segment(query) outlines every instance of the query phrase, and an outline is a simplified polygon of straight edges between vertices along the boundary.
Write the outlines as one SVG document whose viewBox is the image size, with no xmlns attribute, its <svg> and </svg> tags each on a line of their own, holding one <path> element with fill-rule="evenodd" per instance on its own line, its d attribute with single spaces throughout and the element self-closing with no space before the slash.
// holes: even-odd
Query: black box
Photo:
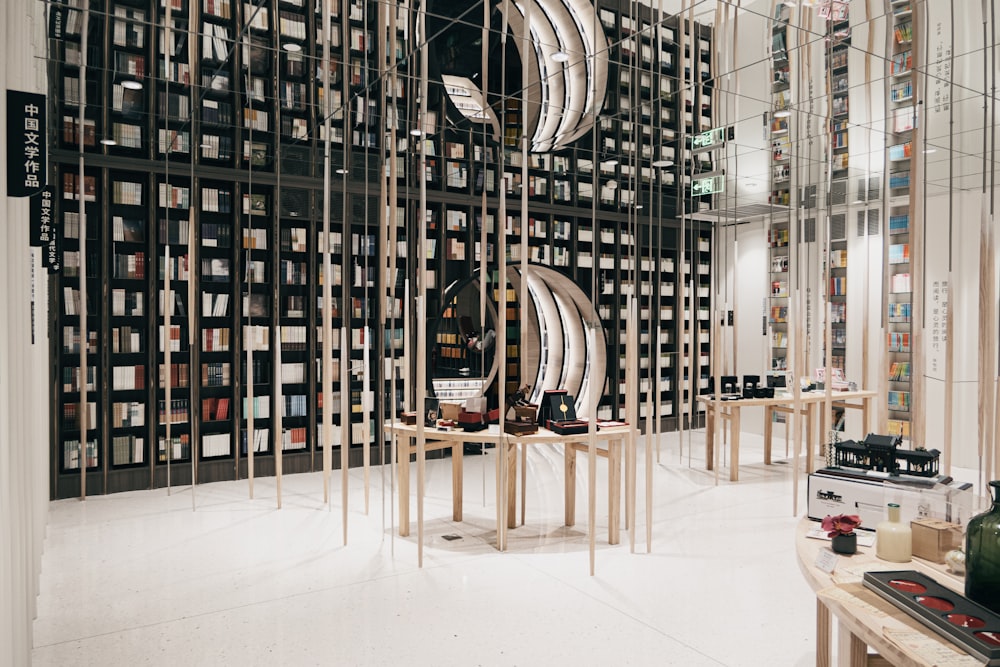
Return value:
<svg viewBox="0 0 1000 667">
<path fill-rule="evenodd" d="M 537 424 L 544 424 L 554 416 L 551 414 L 550 405 L 551 399 L 561 396 L 567 396 L 567 401 L 572 400 L 568 398 L 567 390 L 563 389 L 546 390 L 540 402 L 537 420 Z"/>
<path fill-rule="evenodd" d="M 564 435 L 588 433 L 588 422 L 585 420 L 547 420 L 547 428 L 555 433 Z"/>
</svg>

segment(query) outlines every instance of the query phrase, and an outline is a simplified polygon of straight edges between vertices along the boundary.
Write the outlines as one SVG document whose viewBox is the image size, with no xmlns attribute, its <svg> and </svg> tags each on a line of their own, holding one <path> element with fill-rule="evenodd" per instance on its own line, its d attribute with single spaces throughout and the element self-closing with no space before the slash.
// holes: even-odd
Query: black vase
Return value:
<svg viewBox="0 0 1000 667">
<path fill-rule="evenodd" d="M 831 539 L 831 548 L 836 553 L 847 555 L 855 554 L 857 550 L 857 537 L 856 533 L 852 532 L 848 534 L 838 534 Z"/>
<path fill-rule="evenodd" d="M 1000 481 L 991 481 L 990 485 L 993 495 L 993 502 L 990 510 L 971 519 L 967 527 L 966 544 L 966 570 L 965 593 L 968 598 L 996 612 L 1000 612 Z"/>
</svg>

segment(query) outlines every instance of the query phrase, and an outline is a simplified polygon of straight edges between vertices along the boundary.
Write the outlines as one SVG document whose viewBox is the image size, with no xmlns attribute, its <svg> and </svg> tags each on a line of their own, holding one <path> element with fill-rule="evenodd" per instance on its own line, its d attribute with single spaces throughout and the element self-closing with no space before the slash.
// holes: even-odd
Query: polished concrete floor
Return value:
<svg viewBox="0 0 1000 667">
<path fill-rule="evenodd" d="M 251 501 L 247 481 L 199 485 L 193 511 L 191 487 L 130 493 L 53 502 L 44 556 L 33 659 L 36 666 L 101 665 L 721 665 L 733 666 L 814 665 L 815 601 L 796 564 L 791 462 L 764 466 L 760 437 L 743 436 L 739 483 L 703 469 L 703 434 L 697 431 L 681 444 L 676 433 L 664 436 L 653 472 L 653 540 L 646 553 L 643 448 L 639 454 L 639 536 L 633 554 L 624 530 L 620 546 L 607 545 L 606 462 L 599 460 L 596 575 L 589 575 L 585 473 L 579 476 L 578 523 L 571 529 L 563 525 L 563 460 L 560 448 L 546 446 L 529 451 L 526 524 L 511 531 L 507 553 L 495 551 L 494 453 L 465 457 L 464 522 L 452 523 L 450 460 L 428 461 L 423 568 L 417 566 L 416 529 L 405 539 L 394 534 L 389 468 L 372 470 L 369 513 L 365 514 L 363 472 L 350 471 L 348 543 L 344 544 L 339 470 L 334 474 L 330 508 L 323 503 L 321 474 L 285 476 L 279 511 L 274 478 L 257 479 Z M 804 513 L 805 483 L 800 477 L 798 512 Z"/>
</svg>

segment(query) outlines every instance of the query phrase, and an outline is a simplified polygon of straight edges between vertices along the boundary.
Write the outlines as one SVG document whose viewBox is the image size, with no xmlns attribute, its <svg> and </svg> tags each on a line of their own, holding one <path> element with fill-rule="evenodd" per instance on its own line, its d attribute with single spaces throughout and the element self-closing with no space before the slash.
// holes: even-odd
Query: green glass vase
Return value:
<svg viewBox="0 0 1000 667">
<path fill-rule="evenodd" d="M 989 484 L 993 498 L 991 509 L 972 518 L 967 526 L 966 545 L 966 570 L 965 593 L 966 597 L 1000 614 L 1000 481 L 991 481 Z"/>
</svg>

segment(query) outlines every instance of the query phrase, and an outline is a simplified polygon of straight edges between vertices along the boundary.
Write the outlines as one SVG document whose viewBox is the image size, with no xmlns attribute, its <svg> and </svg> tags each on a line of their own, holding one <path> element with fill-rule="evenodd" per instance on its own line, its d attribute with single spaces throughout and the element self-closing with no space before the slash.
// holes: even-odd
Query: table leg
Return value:
<svg viewBox="0 0 1000 667">
<path fill-rule="evenodd" d="M 527 460 L 527 448 L 529 446 L 525 443 L 521 443 L 521 502 L 520 525 L 525 525 L 526 507 L 526 482 Z"/>
<path fill-rule="evenodd" d="M 730 481 L 738 481 L 739 452 L 740 430 L 740 415 L 741 411 L 738 402 L 732 402 L 735 404 L 731 407 L 730 418 L 730 429 L 732 433 L 730 440 L 731 444 L 730 468 L 731 466 L 730 477 Z"/>
<path fill-rule="evenodd" d="M 831 616 L 829 609 L 822 601 L 817 598 L 816 605 L 816 630 L 817 634 L 816 651 L 816 667 L 831 667 L 831 637 L 832 633 Z"/>
<path fill-rule="evenodd" d="M 452 447 L 452 465 L 453 521 L 460 522 L 463 520 L 463 511 L 462 507 L 463 495 L 464 443 L 460 441 Z"/>
<path fill-rule="evenodd" d="M 806 405 L 805 411 L 806 423 L 806 448 L 807 452 L 806 461 L 806 472 L 810 474 L 813 470 L 815 452 L 815 439 L 813 426 L 814 418 L 814 413 L 817 403 L 813 402 Z"/>
<path fill-rule="evenodd" d="M 404 437 L 400 439 L 405 443 L 401 452 L 397 451 L 399 498 L 399 536 L 406 537 L 410 535 L 409 505 L 410 485 L 410 459 L 412 438 Z"/>
<path fill-rule="evenodd" d="M 565 526 L 575 526 L 576 473 L 576 453 L 573 447 L 570 443 L 564 443 L 564 471 L 565 489 L 564 494 Z"/>
<path fill-rule="evenodd" d="M 609 475 L 608 488 L 609 532 L 609 544 L 614 545 L 619 544 L 620 539 L 621 485 L 621 439 L 608 442 L 608 471 Z"/>
<path fill-rule="evenodd" d="M 826 402 L 824 401 L 819 411 L 819 454 L 821 458 L 825 459 L 825 452 L 829 430 L 833 426 L 828 426 L 828 423 L 832 423 L 832 417 L 833 403 L 830 410 L 826 410 Z"/>
<path fill-rule="evenodd" d="M 507 467 L 506 480 L 507 528 L 517 528 L 517 512 L 516 514 L 517 496 L 516 490 L 517 482 L 517 443 L 511 443 L 504 445 L 506 449 L 505 456 L 505 463 Z"/>
<path fill-rule="evenodd" d="M 764 410 L 764 464 L 771 464 L 772 460 L 773 413 L 773 406 L 767 405 Z"/>
<path fill-rule="evenodd" d="M 864 642 L 851 632 L 850 628 L 842 622 L 838 624 L 838 664 L 853 667 L 865 667 L 867 664 L 867 647 Z"/>
<path fill-rule="evenodd" d="M 714 417 L 715 411 L 715 403 L 713 401 L 706 403 L 705 421 L 706 463 L 706 470 L 714 470 L 714 449 L 715 421 Z"/>
</svg>

